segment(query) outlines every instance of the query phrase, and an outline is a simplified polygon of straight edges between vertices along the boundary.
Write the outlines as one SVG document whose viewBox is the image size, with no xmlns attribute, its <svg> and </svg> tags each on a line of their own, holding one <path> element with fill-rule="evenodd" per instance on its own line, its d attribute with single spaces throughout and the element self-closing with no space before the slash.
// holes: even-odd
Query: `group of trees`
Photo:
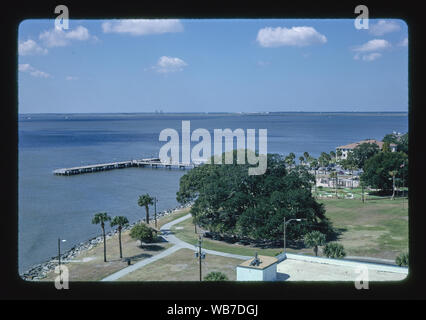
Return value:
<svg viewBox="0 0 426 320">
<path fill-rule="evenodd" d="M 92 220 L 93 225 L 94 224 L 100 224 L 102 231 L 104 247 L 104 262 L 106 262 L 106 242 L 105 225 L 109 220 L 111 228 L 112 227 L 117 226 L 117 228 L 119 235 L 119 242 L 120 260 L 122 257 L 122 251 L 121 234 L 122 228 L 128 225 L 129 223 L 128 219 L 124 216 L 116 216 L 112 218 L 105 212 L 101 212 L 95 214 Z"/>
<path fill-rule="evenodd" d="M 156 231 L 149 227 L 149 205 L 152 205 L 156 199 L 152 197 L 148 194 L 144 194 L 139 197 L 138 201 L 138 205 L 146 208 L 146 224 L 138 224 L 133 227 L 129 235 L 134 239 L 139 240 L 143 242 L 152 242 L 155 238 Z M 104 246 L 104 262 L 106 262 L 106 241 L 105 224 L 109 221 L 111 227 L 117 226 L 117 229 L 119 237 L 119 251 L 120 259 L 122 259 L 122 242 L 121 233 L 123 228 L 129 225 L 128 217 L 122 216 L 117 216 L 113 217 L 109 216 L 106 212 L 101 212 L 95 214 L 92 220 L 92 224 L 98 224 L 101 226 Z"/>
<path fill-rule="evenodd" d="M 283 224 L 284 217 L 288 220 L 292 218 L 299 218 L 305 220 L 288 226 L 287 233 L 289 239 L 301 239 L 303 235 L 311 231 L 318 230 L 330 237 L 334 233 L 331 223 L 325 215 L 325 207 L 314 199 L 311 193 L 311 188 L 314 178 L 305 166 L 297 166 L 289 160 L 294 157 L 286 157 L 276 154 L 267 154 L 267 169 L 264 175 L 248 175 L 248 165 L 236 164 L 236 150 L 233 151 L 234 164 L 226 165 L 219 165 L 207 164 L 194 168 L 183 176 L 180 181 L 180 188 L 177 194 L 177 201 L 183 204 L 193 202 L 191 210 L 193 217 L 194 223 L 214 232 L 237 237 L 244 237 L 256 240 L 266 240 L 279 241 L 283 239 Z"/>
</svg>

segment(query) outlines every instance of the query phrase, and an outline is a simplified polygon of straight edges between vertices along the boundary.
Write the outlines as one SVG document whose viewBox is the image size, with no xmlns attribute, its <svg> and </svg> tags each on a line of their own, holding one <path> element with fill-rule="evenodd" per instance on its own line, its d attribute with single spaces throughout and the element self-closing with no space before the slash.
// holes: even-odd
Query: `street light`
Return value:
<svg viewBox="0 0 426 320">
<path fill-rule="evenodd" d="M 201 249 L 201 241 L 202 243 L 201 235 L 199 236 L 198 245 L 198 251 L 195 251 L 194 256 L 199 259 L 199 277 L 201 282 L 202 280 L 202 267 L 201 260 L 204 259 L 205 259 L 205 252 L 202 252 Z"/>
<path fill-rule="evenodd" d="M 157 230 L 157 216 L 156 203 L 158 202 L 157 197 L 154 197 L 154 213 L 155 227 Z"/>
<path fill-rule="evenodd" d="M 60 243 L 62 242 L 66 242 L 66 240 L 64 239 L 60 240 L 62 239 L 58 238 L 58 264 L 60 272 L 61 274 L 61 267 L 60 269 L 61 264 L 60 255 L 61 257 L 60 248 Z"/>
<path fill-rule="evenodd" d="M 291 222 L 291 221 L 295 221 L 299 222 L 303 220 L 307 220 L 305 219 L 299 219 L 301 218 L 293 219 L 295 218 L 288 220 L 286 223 L 286 219 L 284 216 L 284 259 L 286 259 L 286 228 L 287 224 Z"/>
</svg>

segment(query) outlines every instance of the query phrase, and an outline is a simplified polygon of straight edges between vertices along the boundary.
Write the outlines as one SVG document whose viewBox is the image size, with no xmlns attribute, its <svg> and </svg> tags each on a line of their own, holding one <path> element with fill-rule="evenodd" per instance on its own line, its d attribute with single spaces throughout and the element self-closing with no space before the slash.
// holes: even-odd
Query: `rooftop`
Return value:
<svg viewBox="0 0 426 320">
<path fill-rule="evenodd" d="M 272 265 L 273 264 L 278 262 L 278 259 L 274 257 L 259 255 L 258 258 L 260 261 L 259 265 L 251 265 L 251 261 L 252 262 L 254 258 L 247 260 L 240 264 L 239 266 L 244 267 L 256 269 L 264 269 Z"/>
<path fill-rule="evenodd" d="M 365 143 L 369 143 L 378 145 L 378 146 L 381 150 L 383 147 L 384 142 L 375 140 L 373 139 L 366 139 L 368 140 L 364 140 L 357 142 L 355 142 L 350 144 L 337 147 L 336 149 L 353 149 L 357 147 L 359 145 Z M 391 143 L 390 146 L 392 147 L 396 147 L 396 144 Z"/>
</svg>

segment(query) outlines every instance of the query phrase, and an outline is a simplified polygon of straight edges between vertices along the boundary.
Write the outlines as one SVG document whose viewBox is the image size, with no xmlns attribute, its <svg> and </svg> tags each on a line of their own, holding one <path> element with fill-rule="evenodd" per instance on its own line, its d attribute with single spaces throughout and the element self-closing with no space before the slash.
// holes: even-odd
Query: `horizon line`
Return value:
<svg viewBox="0 0 426 320">
<path fill-rule="evenodd" d="M 269 114 L 292 113 L 409 113 L 409 110 L 404 110 L 400 111 L 260 111 L 250 112 L 236 111 L 232 112 L 222 111 L 224 112 L 216 111 L 209 111 L 205 112 L 193 111 L 183 111 L 165 112 L 167 111 L 159 112 L 152 111 L 148 112 L 22 112 L 18 112 L 18 115 L 31 114 L 154 114 L 158 115 L 165 114 Z"/>
</svg>

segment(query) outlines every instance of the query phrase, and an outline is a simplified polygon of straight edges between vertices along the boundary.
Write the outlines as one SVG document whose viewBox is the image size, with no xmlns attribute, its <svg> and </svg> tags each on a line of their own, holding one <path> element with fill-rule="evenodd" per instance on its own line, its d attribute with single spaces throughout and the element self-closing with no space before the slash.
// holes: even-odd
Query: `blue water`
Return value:
<svg viewBox="0 0 426 320">
<path fill-rule="evenodd" d="M 329 152 L 338 146 L 368 138 L 381 140 L 385 134 L 395 131 L 404 133 L 408 131 L 408 116 L 399 114 L 319 114 L 290 113 L 281 115 L 227 115 L 207 114 L 203 115 L 141 114 L 103 114 L 99 115 L 83 114 L 26 114 L 19 117 L 19 272 L 27 270 L 31 265 L 42 262 L 57 254 L 57 237 L 68 240 L 61 246 L 66 250 L 83 241 L 100 234 L 100 227 L 91 224 L 92 215 L 97 212 L 106 212 L 110 215 L 125 215 L 132 222 L 144 217 L 145 210 L 137 205 L 138 195 L 148 193 L 158 198 L 158 212 L 178 205 L 175 199 L 179 184 L 179 179 L 185 172 L 181 170 L 173 170 L 142 168 L 131 168 L 71 176 L 54 176 L 52 170 L 60 168 L 156 156 L 164 142 L 157 141 L 160 131 L 166 128 L 173 128 L 180 132 L 182 120 L 191 120 L 191 131 L 200 128 L 208 129 L 213 134 L 213 129 L 268 129 L 268 152 L 287 154 L 292 151 L 298 157 L 306 151 L 316 157 L 323 151 Z"/>
</svg>

